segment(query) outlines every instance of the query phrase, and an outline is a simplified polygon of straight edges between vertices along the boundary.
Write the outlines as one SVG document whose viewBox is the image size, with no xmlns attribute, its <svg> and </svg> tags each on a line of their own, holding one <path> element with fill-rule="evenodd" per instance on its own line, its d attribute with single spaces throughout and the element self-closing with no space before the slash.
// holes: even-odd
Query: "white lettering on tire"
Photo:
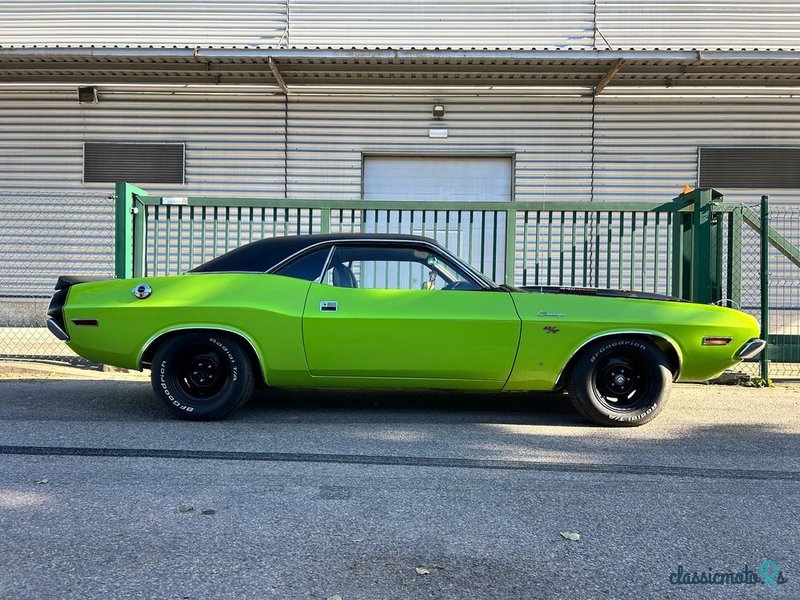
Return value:
<svg viewBox="0 0 800 600">
<path fill-rule="evenodd" d="M 167 387 L 166 378 L 167 361 L 163 360 L 160 366 L 160 384 L 165 395 L 170 402 L 172 404 L 179 409 L 188 412 L 194 412 L 194 407 L 183 404 L 177 400 Z"/>
<path fill-rule="evenodd" d="M 212 344 L 214 344 L 222 350 L 227 356 L 232 366 L 232 379 L 234 382 L 238 380 L 238 367 L 235 359 L 233 355 L 227 347 L 212 336 L 209 340 Z"/>
</svg>

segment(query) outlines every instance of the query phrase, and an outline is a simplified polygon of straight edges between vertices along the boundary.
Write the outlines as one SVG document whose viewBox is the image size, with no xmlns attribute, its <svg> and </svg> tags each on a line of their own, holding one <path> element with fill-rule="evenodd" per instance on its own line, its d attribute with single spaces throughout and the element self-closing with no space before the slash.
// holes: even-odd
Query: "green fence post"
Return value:
<svg viewBox="0 0 800 600">
<path fill-rule="evenodd" d="M 711 289 L 712 233 L 711 228 L 712 194 L 711 189 L 702 189 L 697 191 L 694 201 L 694 208 L 692 216 L 693 243 L 691 255 L 692 259 L 691 276 L 691 301 L 705 304 L 711 302 Z"/>
<path fill-rule="evenodd" d="M 769 236 L 769 211 L 768 196 L 764 195 L 761 199 L 761 228 L 760 235 L 761 249 L 760 266 L 761 270 L 760 285 L 761 320 L 761 338 L 768 343 L 761 354 L 760 365 L 760 376 L 763 381 L 769 381 L 770 360 L 768 355 L 769 347 Z"/>
<path fill-rule="evenodd" d="M 710 273 L 709 292 L 710 290 L 710 302 L 717 303 L 722 300 L 723 262 L 723 213 L 714 212 L 712 204 L 711 223 Z"/>
<path fill-rule="evenodd" d="M 330 233 L 330 228 L 331 208 L 321 208 L 321 218 L 320 225 L 321 233 Z"/>
<path fill-rule="evenodd" d="M 505 276 L 504 280 L 507 285 L 511 286 L 515 285 L 516 248 L 516 231 L 517 211 L 513 209 L 506 210 L 505 245 L 505 256 L 504 260 Z"/>
<path fill-rule="evenodd" d="M 114 245 L 115 261 L 115 278 L 133 278 L 134 256 L 134 210 L 135 204 L 134 195 L 146 196 L 147 192 L 125 182 L 117 182 L 115 186 L 115 241 Z"/>
<path fill-rule="evenodd" d="M 691 299 L 692 250 L 693 245 L 692 228 L 692 213 L 687 213 L 677 211 L 673 212 L 672 228 L 672 295 L 684 299 Z M 685 203 L 687 198 L 680 196 L 673 200 L 673 202 Z"/>
<path fill-rule="evenodd" d="M 145 250 L 146 242 L 146 208 L 138 198 L 142 195 L 147 195 L 145 191 L 143 194 L 137 193 L 133 194 L 133 204 L 132 208 L 133 216 L 133 277 L 142 277 L 147 276 L 145 258 L 146 254 Z"/>
<path fill-rule="evenodd" d="M 727 255 L 728 259 L 727 270 L 727 295 L 732 304 L 733 308 L 739 309 L 741 305 L 742 269 L 741 258 L 742 229 L 743 221 L 743 211 L 741 206 L 737 206 L 729 215 L 728 222 Z"/>
</svg>

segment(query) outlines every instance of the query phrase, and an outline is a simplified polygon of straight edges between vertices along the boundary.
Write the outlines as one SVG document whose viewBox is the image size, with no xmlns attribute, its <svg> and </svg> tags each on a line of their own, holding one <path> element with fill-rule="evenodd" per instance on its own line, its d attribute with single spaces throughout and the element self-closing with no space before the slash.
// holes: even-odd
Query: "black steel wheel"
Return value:
<svg viewBox="0 0 800 600">
<path fill-rule="evenodd" d="M 652 342 L 643 338 L 622 337 L 603 339 L 591 344 L 578 356 L 567 385 L 568 392 L 578 411 L 593 422 L 604 425 L 623 426 L 638 426 L 651 421 L 662 409 L 668 397 L 672 379 L 668 361 L 661 350 Z"/>
<path fill-rule="evenodd" d="M 154 391 L 162 399 L 173 414 L 181 418 L 195 420 L 210 420 L 222 418 L 245 403 L 252 394 L 254 382 L 253 369 L 247 353 L 238 339 L 229 334 L 216 332 L 190 332 L 169 339 L 156 350 L 151 369 L 151 381 Z"/>
</svg>

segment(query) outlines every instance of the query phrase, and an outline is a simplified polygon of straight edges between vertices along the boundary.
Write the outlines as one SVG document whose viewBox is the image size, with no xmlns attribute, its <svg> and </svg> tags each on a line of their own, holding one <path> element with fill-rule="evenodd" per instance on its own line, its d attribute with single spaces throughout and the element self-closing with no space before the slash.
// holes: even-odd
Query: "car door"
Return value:
<svg viewBox="0 0 800 600">
<path fill-rule="evenodd" d="M 520 334 L 520 321 L 509 293 L 498 289 L 487 289 L 471 275 L 431 246 L 385 243 L 337 244 L 331 255 L 326 274 L 310 286 L 303 314 L 303 340 L 310 373 L 316 377 L 341 378 L 383 378 L 433 386 L 455 381 L 485 382 L 478 387 L 501 388 L 512 369 Z"/>
</svg>

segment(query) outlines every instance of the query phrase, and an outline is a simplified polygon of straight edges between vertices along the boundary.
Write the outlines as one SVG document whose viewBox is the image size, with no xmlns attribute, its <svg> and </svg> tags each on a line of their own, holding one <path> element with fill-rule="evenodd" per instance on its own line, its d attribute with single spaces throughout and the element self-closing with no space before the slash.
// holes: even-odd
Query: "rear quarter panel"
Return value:
<svg viewBox="0 0 800 600">
<path fill-rule="evenodd" d="M 734 355 L 751 338 L 758 337 L 759 329 L 756 320 L 749 315 L 731 309 L 710 305 L 637 299 L 538 293 L 513 293 L 513 298 L 522 321 L 522 335 L 516 363 L 505 389 L 511 390 L 534 389 L 552 389 L 571 357 L 590 341 L 603 336 L 635 332 L 660 337 L 669 341 L 675 346 L 682 364 L 679 379 L 683 381 L 700 381 L 712 378 L 739 361 Z M 728 346 L 702 346 L 703 336 L 722 336 L 734 338 Z"/>
<path fill-rule="evenodd" d="M 64 312 L 70 340 L 68 344 L 77 353 L 91 360 L 127 368 L 138 368 L 141 355 L 149 342 L 166 332 L 184 328 L 205 328 L 226 330 L 238 333 L 250 341 L 259 357 L 267 381 L 275 385 L 304 376 L 307 370 L 302 344 L 302 311 L 309 282 L 275 275 L 234 273 L 210 273 L 130 280 L 114 280 L 79 284 L 70 288 Z M 152 296 L 142 300 L 135 298 L 131 289 L 143 281 L 152 287 Z M 98 319 L 98 327 L 76 327 L 71 319 Z"/>
</svg>

